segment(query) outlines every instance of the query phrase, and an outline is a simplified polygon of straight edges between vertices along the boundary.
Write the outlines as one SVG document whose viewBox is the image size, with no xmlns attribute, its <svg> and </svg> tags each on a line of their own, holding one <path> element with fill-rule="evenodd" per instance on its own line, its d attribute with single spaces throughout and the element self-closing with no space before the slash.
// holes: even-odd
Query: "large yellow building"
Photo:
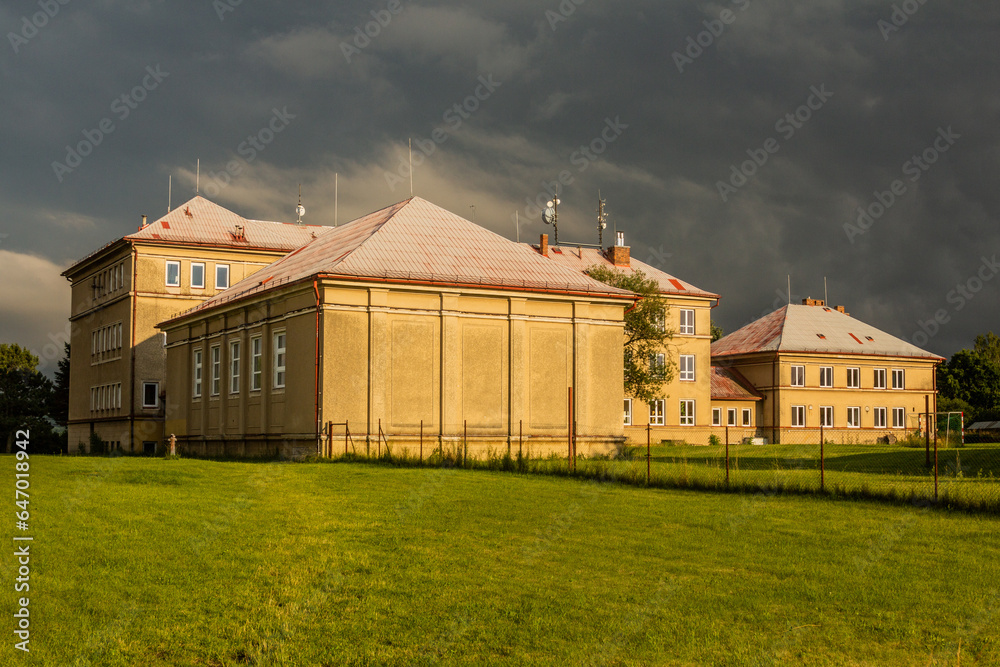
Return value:
<svg viewBox="0 0 1000 667">
<path fill-rule="evenodd" d="M 825 438 L 840 442 L 871 442 L 886 438 L 892 440 L 922 427 L 921 418 L 925 411 L 936 412 L 936 365 L 945 360 L 849 316 L 842 307 L 828 308 L 822 300 L 805 299 L 803 304 L 786 305 L 712 344 L 713 363 L 720 367 L 737 371 L 763 398 L 755 409 L 759 435 L 773 442 L 796 442 L 807 436 L 815 442 L 818 429 L 823 428 Z"/>
<path fill-rule="evenodd" d="M 623 316 L 635 295 L 607 286 L 545 257 L 534 248 L 508 240 L 421 199 L 411 198 L 330 231 L 223 293 L 159 325 L 166 332 L 167 394 L 166 432 L 176 434 L 182 451 L 211 455 L 303 455 L 325 452 L 324 432 L 336 434 L 335 444 L 373 452 L 384 443 L 416 453 L 422 432 L 426 454 L 435 446 L 451 449 L 468 446 L 470 456 L 522 446 L 526 454 L 566 453 L 574 421 L 578 453 L 606 452 L 624 439 L 620 408 L 623 391 Z"/>
<path fill-rule="evenodd" d="M 114 241 L 75 263 L 62 274 L 70 281 L 72 290 L 69 424 L 68 443 L 71 452 L 88 451 L 92 433 L 114 448 L 125 452 L 152 453 L 163 440 L 167 377 L 164 339 L 156 324 L 171 314 L 201 302 L 226 289 L 327 230 L 320 227 L 248 220 L 197 196 L 156 221 Z"/>
</svg>

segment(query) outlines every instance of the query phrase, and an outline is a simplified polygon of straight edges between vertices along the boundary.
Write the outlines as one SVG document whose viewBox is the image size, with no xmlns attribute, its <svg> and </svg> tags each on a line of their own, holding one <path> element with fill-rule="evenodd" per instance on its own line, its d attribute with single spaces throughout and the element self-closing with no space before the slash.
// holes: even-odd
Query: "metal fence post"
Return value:
<svg viewBox="0 0 1000 667">
<path fill-rule="evenodd" d="M 924 421 L 925 427 L 925 442 L 926 462 L 926 466 L 930 467 L 931 463 L 930 454 L 930 428 L 929 399 L 930 399 L 929 395 L 925 395 L 925 417 Z"/>
<path fill-rule="evenodd" d="M 936 423 L 935 425 L 934 448 L 934 499 L 936 503 L 938 500 L 938 441 Z"/>
<path fill-rule="evenodd" d="M 463 422 L 463 449 L 462 468 L 466 467 L 467 463 L 468 442 L 467 437 L 467 418 Z"/>
<path fill-rule="evenodd" d="M 523 419 L 519 419 L 519 458 L 523 458 Z"/>
<path fill-rule="evenodd" d="M 727 425 L 726 432 L 725 458 L 726 472 L 726 486 L 728 487 L 730 483 L 730 471 L 729 450 L 728 429 Z"/>
<path fill-rule="evenodd" d="M 820 487 L 820 491 L 823 492 L 825 488 L 825 468 L 824 445 L 825 438 L 824 435 L 824 427 L 821 422 L 820 431 L 820 470 L 821 474 Z"/>
<path fill-rule="evenodd" d="M 647 426 L 647 486 L 650 482 L 651 472 L 651 425 L 648 421 Z"/>
<path fill-rule="evenodd" d="M 423 459 L 423 419 L 421 419 L 420 424 L 420 438 L 419 449 L 420 453 L 419 455 L 421 463 Z"/>
</svg>

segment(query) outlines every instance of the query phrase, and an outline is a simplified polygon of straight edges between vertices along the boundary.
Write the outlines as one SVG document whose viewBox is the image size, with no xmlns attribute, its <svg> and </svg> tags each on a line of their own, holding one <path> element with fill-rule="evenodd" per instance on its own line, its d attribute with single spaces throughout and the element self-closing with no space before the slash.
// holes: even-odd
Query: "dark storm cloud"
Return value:
<svg viewBox="0 0 1000 667">
<path fill-rule="evenodd" d="M 174 175 L 174 205 L 193 195 L 195 159 L 202 159 L 201 185 L 221 204 L 250 217 L 290 220 L 301 181 L 310 223 L 333 223 L 333 174 L 339 174 L 341 222 L 407 196 L 410 187 L 391 178 L 405 161 L 407 138 L 418 140 L 414 181 L 417 193 L 465 216 L 508 236 L 514 236 L 513 214 L 520 210 L 522 241 L 545 231 L 529 202 L 563 176 L 560 239 L 596 242 L 593 213 L 599 189 L 637 256 L 724 297 L 714 316 L 729 331 L 781 303 L 789 273 L 794 297 L 821 296 L 826 275 L 832 300 L 873 325 L 922 343 L 920 325 L 944 310 L 947 320 L 923 346 L 944 355 L 970 343 L 976 333 L 999 328 L 996 317 L 1000 280 L 987 280 L 968 298 L 955 296 L 1000 249 L 997 195 L 1000 9 L 983 3 L 727 1 L 696 3 L 563 1 L 448 4 L 406 1 L 270 4 L 221 2 L 67 3 L 15 51 L 8 34 L 0 64 L 4 82 L 0 193 L 4 206 L 2 250 L 63 265 L 135 227 L 139 215 L 165 212 L 167 175 Z M 62 300 L 11 327 L 8 314 L 21 311 L 5 286 L 3 338 L 42 347 L 47 334 L 64 326 Z M 60 181 L 51 163 L 67 163 L 67 147 L 96 136 L 105 118 L 115 127 Z M 906 188 L 860 235 L 845 230 L 898 179 Z M 20 35 L 40 5 L 26 2 L 0 9 L 4 32 Z M 957 138 L 923 170 L 905 172 L 904 163 L 923 154 L 948 127 Z M 276 111 L 287 115 L 287 126 L 259 151 L 246 142 L 266 128 Z M 487 96 L 476 97 L 481 76 L 499 83 Z M 757 156 L 751 164 L 744 184 L 732 172 Z M 620 127 L 612 142 L 601 136 L 610 122 Z M 166 73 L 150 88 L 149 67 Z M 242 172 L 226 177 L 227 164 L 235 160 Z"/>
</svg>

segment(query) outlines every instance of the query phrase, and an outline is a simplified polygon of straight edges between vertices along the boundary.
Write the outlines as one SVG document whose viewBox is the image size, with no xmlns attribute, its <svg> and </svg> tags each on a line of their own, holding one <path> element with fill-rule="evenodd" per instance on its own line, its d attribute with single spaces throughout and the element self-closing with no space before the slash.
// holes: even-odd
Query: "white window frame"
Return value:
<svg viewBox="0 0 1000 667">
<path fill-rule="evenodd" d="M 165 261 L 165 286 L 170 287 L 180 287 L 181 282 L 180 273 L 181 265 L 180 261 L 170 260 Z M 176 282 L 171 284 L 170 280 L 171 266 L 176 267 Z"/>
<path fill-rule="evenodd" d="M 656 327 L 658 331 L 662 332 L 666 331 L 666 314 L 665 310 L 659 310 L 654 315 L 654 322 Z"/>
<path fill-rule="evenodd" d="M 904 407 L 894 407 L 892 410 L 892 415 L 893 423 L 892 428 L 905 428 L 906 420 L 906 411 Z"/>
<path fill-rule="evenodd" d="M 737 427 L 737 420 L 738 412 L 737 408 L 727 408 L 727 418 L 726 425 L 732 427 Z"/>
<path fill-rule="evenodd" d="M 272 389 L 278 389 L 284 388 L 286 383 L 287 351 L 287 335 L 285 330 L 273 332 L 272 341 L 272 351 L 273 358 Z"/>
<path fill-rule="evenodd" d="M 190 268 L 190 285 L 192 289 L 205 289 L 205 278 L 206 266 L 204 262 L 192 262 Z M 201 277 L 200 284 L 196 283 L 195 278 L 195 271 L 196 267 L 200 267 L 201 271 Z"/>
<path fill-rule="evenodd" d="M 624 408 L 623 413 L 623 426 L 632 426 L 632 398 L 625 398 L 623 405 Z"/>
<path fill-rule="evenodd" d="M 861 424 L 860 425 L 861 410 L 860 406 L 847 406 L 847 428 L 860 428 Z"/>
<path fill-rule="evenodd" d="M 887 389 L 887 368 L 875 368 L 873 371 L 873 389 Z"/>
<path fill-rule="evenodd" d="M 679 404 L 679 422 L 681 426 L 696 426 L 695 417 L 695 399 L 680 399 Z"/>
<path fill-rule="evenodd" d="M 805 387 L 805 365 L 791 365 L 790 386 L 795 387 Z"/>
<path fill-rule="evenodd" d="M 833 366 L 825 366 L 820 368 L 820 381 L 819 386 L 822 388 L 833 388 Z"/>
<path fill-rule="evenodd" d="M 649 402 L 649 424 L 652 426 L 663 426 L 665 423 L 665 403 L 664 399 L 655 399 Z"/>
<path fill-rule="evenodd" d="M 142 407 L 145 409 L 154 409 L 159 407 L 159 382 L 142 382 Z M 154 400 L 152 404 L 147 402 L 146 397 L 147 387 L 151 386 L 154 388 Z"/>
<path fill-rule="evenodd" d="M 665 368 L 665 353 L 655 353 L 650 355 L 649 366 L 650 364 L 650 372 L 655 373 L 660 371 Z"/>
<path fill-rule="evenodd" d="M 231 285 L 230 276 L 230 264 L 215 264 L 215 289 L 227 289 Z M 220 271 L 224 271 L 225 275 L 225 285 L 220 280 Z"/>
<path fill-rule="evenodd" d="M 834 425 L 834 406 L 820 406 L 819 410 L 820 412 L 820 426 L 826 428 L 832 428 Z"/>
<path fill-rule="evenodd" d="M 230 382 L 229 393 L 234 395 L 239 393 L 240 389 L 241 361 L 241 341 L 236 340 L 229 343 L 229 354 Z"/>
<path fill-rule="evenodd" d="M 193 351 L 193 398 L 200 398 L 202 394 L 203 370 L 203 350 L 198 348 Z"/>
<path fill-rule="evenodd" d="M 695 381 L 695 355 L 679 355 L 679 369 L 680 367 L 679 377 L 680 381 Z"/>
<path fill-rule="evenodd" d="M 712 426 L 722 426 L 722 407 L 712 407 Z"/>
<path fill-rule="evenodd" d="M 744 427 L 752 427 L 752 409 L 748 408 L 742 408 L 741 415 L 742 419 L 741 424 Z"/>
<path fill-rule="evenodd" d="M 263 354 L 262 335 L 250 337 L 251 364 L 250 368 L 251 372 L 251 382 L 250 391 L 260 391 L 262 388 L 262 366 Z"/>
<path fill-rule="evenodd" d="M 887 407 L 875 407 L 872 409 L 873 415 L 873 428 L 887 428 Z"/>
<path fill-rule="evenodd" d="M 847 376 L 847 388 L 854 389 L 860 389 L 861 386 L 860 381 L 861 375 L 859 367 L 850 367 L 846 369 Z"/>
<path fill-rule="evenodd" d="M 806 420 L 806 409 L 804 405 L 791 405 L 791 426 L 795 428 L 804 428 Z"/>
<path fill-rule="evenodd" d="M 695 321 L 695 310 L 691 309 L 680 309 L 680 326 L 679 333 L 682 335 L 695 335 L 696 330 Z"/>
<path fill-rule="evenodd" d="M 905 369 L 899 368 L 892 368 L 892 390 L 905 390 Z M 897 384 L 897 378 L 898 377 L 899 381 Z"/>
<path fill-rule="evenodd" d="M 222 361 L 221 354 L 221 345 L 217 344 L 210 347 L 210 396 L 219 396 L 221 387 L 221 365 Z"/>
</svg>

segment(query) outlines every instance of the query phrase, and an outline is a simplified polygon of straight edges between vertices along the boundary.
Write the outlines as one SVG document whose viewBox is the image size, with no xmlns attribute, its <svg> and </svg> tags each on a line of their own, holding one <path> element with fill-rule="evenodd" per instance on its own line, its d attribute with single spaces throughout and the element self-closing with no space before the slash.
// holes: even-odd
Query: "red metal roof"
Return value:
<svg viewBox="0 0 1000 667">
<path fill-rule="evenodd" d="M 603 265 L 625 273 L 640 271 L 658 282 L 662 294 L 686 295 L 714 299 L 718 299 L 719 295 L 701 289 L 677 278 L 657 268 L 633 258 L 630 259 L 630 266 L 615 266 L 599 248 L 583 248 L 571 245 L 553 246 L 549 245 L 549 258 L 554 262 L 583 273 L 592 266 Z M 538 245 L 529 245 L 536 250 Z"/>
<path fill-rule="evenodd" d="M 711 398 L 718 400 L 761 400 L 762 396 L 754 390 L 751 383 L 735 369 L 712 365 L 711 370 Z"/>
<path fill-rule="evenodd" d="M 907 357 L 940 360 L 944 359 L 829 307 L 792 304 L 781 308 L 712 343 L 711 353 L 713 358 L 764 352 L 795 352 Z"/>
<path fill-rule="evenodd" d="M 633 298 L 634 294 L 601 283 L 576 270 L 551 262 L 526 245 L 513 242 L 419 197 L 414 197 L 335 228 L 330 228 L 316 239 L 181 316 L 299 280 L 321 275 L 337 278 L 378 279 L 390 282 L 411 282 L 592 294 L 596 297 Z"/>
</svg>

